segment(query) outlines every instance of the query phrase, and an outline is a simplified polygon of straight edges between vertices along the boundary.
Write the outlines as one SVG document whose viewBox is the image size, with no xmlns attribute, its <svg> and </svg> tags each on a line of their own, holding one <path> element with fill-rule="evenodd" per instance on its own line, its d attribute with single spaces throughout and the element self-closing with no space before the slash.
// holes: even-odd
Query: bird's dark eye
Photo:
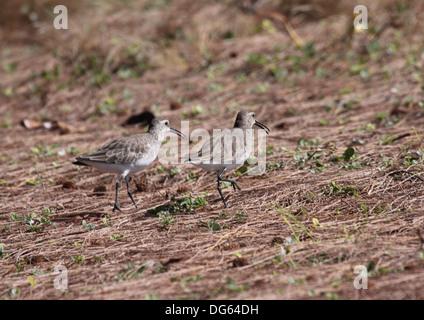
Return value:
<svg viewBox="0 0 424 320">
<path fill-rule="evenodd" d="M 169 122 L 167 121 L 165 121 L 165 125 L 169 126 Z"/>
<path fill-rule="evenodd" d="M 254 118 L 255 117 L 255 113 L 252 113 L 252 117 Z"/>
</svg>

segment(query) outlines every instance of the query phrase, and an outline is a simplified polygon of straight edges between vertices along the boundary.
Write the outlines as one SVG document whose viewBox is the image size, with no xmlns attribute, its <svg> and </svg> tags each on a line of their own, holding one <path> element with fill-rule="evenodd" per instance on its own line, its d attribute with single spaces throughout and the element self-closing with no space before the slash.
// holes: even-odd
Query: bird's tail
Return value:
<svg viewBox="0 0 424 320">
<path fill-rule="evenodd" d="M 72 164 L 80 166 L 89 166 L 89 165 L 79 161 L 80 160 L 75 160 L 77 161 L 73 161 Z"/>
</svg>

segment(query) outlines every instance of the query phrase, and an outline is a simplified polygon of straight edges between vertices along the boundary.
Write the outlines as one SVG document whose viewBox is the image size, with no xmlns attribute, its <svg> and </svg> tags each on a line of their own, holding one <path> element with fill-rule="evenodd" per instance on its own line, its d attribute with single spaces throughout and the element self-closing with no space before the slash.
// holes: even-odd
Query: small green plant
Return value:
<svg viewBox="0 0 424 320">
<path fill-rule="evenodd" d="M 105 215 L 101 220 L 102 220 L 103 225 L 107 227 L 107 226 L 111 226 L 113 225 L 111 221 L 110 221 L 111 219 L 109 215 Z"/>
<path fill-rule="evenodd" d="M 381 167 L 390 167 L 396 164 L 389 158 L 384 154 L 380 154 L 381 159 L 382 157 L 382 162 L 380 166 L 380 170 L 382 169 Z"/>
<path fill-rule="evenodd" d="M 397 137 L 398 139 L 398 136 L 386 135 L 384 135 L 382 139 L 381 141 L 380 139 L 379 145 L 382 146 L 388 145 L 392 143 Z"/>
<path fill-rule="evenodd" d="M 236 214 L 234 215 L 234 219 L 240 220 L 244 220 L 246 217 L 246 215 L 244 211 L 242 210 L 237 210 Z"/>
<path fill-rule="evenodd" d="M 321 119 L 320 121 L 319 119 L 319 125 L 322 126 L 327 126 L 329 124 L 329 120 L 325 119 Z"/>
<path fill-rule="evenodd" d="M 329 191 L 329 194 L 332 195 L 346 195 L 355 196 L 356 198 L 360 197 L 358 195 L 356 186 L 351 185 L 347 186 L 340 185 L 332 181 L 332 182 L 324 188 L 328 191 Z"/>
<path fill-rule="evenodd" d="M 4 122 L 0 122 L 0 128 L 3 128 L 8 129 L 12 127 L 12 122 L 11 120 L 7 120 Z"/>
<path fill-rule="evenodd" d="M 318 173 L 322 172 L 322 171 L 325 166 L 319 159 L 323 156 L 323 152 L 319 149 L 306 151 L 305 153 L 302 153 L 302 149 L 299 147 L 295 149 L 295 153 L 293 156 L 294 161 L 295 161 L 294 165 L 298 167 L 299 170 L 303 170 L 308 162 L 310 161 L 314 161 L 315 163 L 315 168 L 311 168 L 312 173 Z"/>
<path fill-rule="evenodd" d="M 117 106 L 116 101 L 113 97 L 109 96 L 108 95 L 96 108 L 96 114 L 102 116 L 111 114 L 116 113 L 119 111 Z"/>
<path fill-rule="evenodd" d="M 343 160 L 347 162 L 352 158 L 355 153 L 355 152 L 354 148 L 350 147 L 348 148 L 347 148 L 343 154 Z"/>
<path fill-rule="evenodd" d="M 51 213 L 50 209 L 48 209 L 43 211 L 38 214 L 34 212 L 30 214 L 23 218 L 19 217 L 18 220 L 23 220 L 28 232 L 36 232 L 40 231 L 47 225 L 57 226 L 56 225 L 56 224 L 50 220 L 49 216 Z"/>
<path fill-rule="evenodd" d="M 224 279 L 226 280 L 226 284 L 227 288 L 230 292 L 242 292 L 248 290 L 249 286 L 245 284 L 241 285 L 236 285 L 231 277 L 224 275 L 223 278 Z"/>
<path fill-rule="evenodd" d="M 79 264 L 83 263 L 85 257 L 83 256 L 85 255 L 77 255 L 79 256 L 75 256 L 71 257 L 71 260 L 73 264 Z"/>
<path fill-rule="evenodd" d="M 258 65 L 263 67 L 267 66 L 270 62 L 270 58 L 262 54 L 250 54 L 245 57 L 245 61 L 249 63 L 249 64 Z"/>
<path fill-rule="evenodd" d="M 13 62 L 11 63 L 3 63 L 2 65 L 2 69 L 7 73 L 12 73 L 16 70 L 18 66 L 18 62 Z"/>
<path fill-rule="evenodd" d="M 239 168 L 235 171 L 235 174 L 240 175 L 238 176 L 242 175 L 248 171 L 248 165 L 245 164 Z"/>
<path fill-rule="evenodd" d="M 223 228 L 220 223 L 215 220 L 217 219 L 214 219 L 206 222 L 205 221 L 201 221 L 205 226 L 209 228 L 211 232 L 219 231 Z"/>
<path fill-rule="evenodd" d="M 204 278 L 204 276 L 200 274 L 199 274 L 195 276 L 189 276 L 182 278 L 175 276 L 170 278 L 171 282 L 179 282 L 179 285 L 184 292 L 189 293 L 190 293 L 191 295 L 192 291 L 191 289 L 187 287 L 187 283 L 191 282 L 195 282 Z"/>
<path fill-rule="evenodd" d="M 285 162 L 284 160 L 280 160 L 282 161 L 273 162 L 275 161 L 270 161 L 266 163 L 266 170 L 267 172 L 276 170 L 284 168 Z"/>
<path fill-rule="evenodd" d="M 124 234 L 114 235 L 115 234 L 110 234 L 109 238 L 112 240 L 120 240 L 124 238 Z"/>
<path fill-rule="evenodd" d="M 307 283 L 306 279 L 299 278 L 295 278 L 291 276 L 288 277 L 288 282 L 291 284 L 296 285 L 298 286 L 303 285 Z"/>
<path fill-rule="evenodd" d="M 311 168 L 311 170 L 310 171 L 315 174 L 317 173 L 321 173 L 322 172 L 324 167 L 326 166 L 317 159 L 315 161 L 315 168 Z"/>
<path fill-rule="evenodd" d="M 219 91 L 223 89 L 223 85 L 222 85 L 218 83 L 211 83 L 209 86 L 209 90 L 212 91 Z"/>
<path fill-rule="evenodd" d="M 312 218 L 312 223 L 314 228 L 315 227 L 317 229 L 318 229 L 322 228 L 321 224 L 320 224 L 318 219 L 316 218 Z"/>
<path fill-rule="evenodd" d="M 349 94 L 353 92 L 354 91 L 350 88 L 343 88 L 338 92 L 342 95 Z"/>
<path fill-rule="evenodd" d="M 0 258 L 3 258 L 4 252 L 5 243 L 0 243 Z"/>
<path fill-rule="evenodd" d="M 370 132 L 374 131 L 376 127 L 375 124 L 371 123 L 367 123 L 364 129 L 365 131 Z"/>
<path fill-rule="evenodd" d="M 115 278 L 120 281 L 125 280 L 135 279 L 141 277 L 144 270 L 149 266 L 149 262 L 148 262 L 141 264 L 137 269 L 132 263 L 128 263 L 125 267 L 125 270 L 117 275 L 116 276 Z"/>
<path fill-rule="evenodd" d="M 26 183 L 26 185 L 36 185 L 40 183 L 39 179 L 36 179 L 30 178 L 25 181 Z"/>
<path fill-rule="evenodd" d="M 270 71 L 272 75 L 277 81 L 282 82 L 286 80 L 289 75 L 289 71 L 285 68 L 277 67 L 278 66 L 275 66 L 271 67 Z"/>
<path fill-rule="evenodd" d="M 295 217 L 296 212 L 290 211 L 282 208 L 278 206 L 274 206 L 274 208 L 280 215 L 284 221 L 288 226 L 292 232 L 294 238 L 294 242 L 290 236 L 286 241 L 286 245 L 297 242 L 299 242 L 302 235 L 306 236 L 314 240 L 312 233 L 301 221 L 301 217 Z M 306 209 L 303 213 L 307 213 Z"/>
<path fill-rule="evenodd" d="M 387 113 L 383 112 L 379 112 L 381 113 L 377 113 L 374 118 L 375 118 L 376 122 L 379 123 L 385 120 L 389 117 Z"/>
<path fill-rule="evenodd" d="M 157 213 L 160 226 L 164 229 L 168 229 L 170 225 L 174 223 L 175 222 L 174 217 L 175 216 L 171 215 L 168 211 L 161 211 Z"/>
<path fill-rule="evenodd" d="M 263 19 L 261 25 L 262 29 L 272 35 L 273 33 L 274 35 L 277 31 L 277 30 L 273 22 L 268 19 Z"/>
<path fill-rule="evenodd" d="M 179 174 L 181 172 L 181 168 L 175 167 L 173 168 L 171 168 L 168 173 L 167 176 L 170 178 L 172 178 Z"/>
<path fill-rule="evenodd" d="M 324 292 L 320 294 L 325 297 L 328 300 L 340 300 L 340 296 L 339 298 L 338 294 L 334 293 L 333 293 Z"/>
<path fill-rule="evenodd" d="M 322 139 L 318 138 L 314 138 L 310 140 L 309 140 L 306 138 L 301 138 L 298 143 L 299 143 L 299 145 L 303 147 L 310 146 L 317 146 L 321 143 Z"/>
<path fill-rule="evenodd" d="M 78 149 L 74 147 L 70 147 L 67 152 L 70 155 L 78 155 L 78 154 L 86 152 L 88 150 Z"/>
<path fill-rule="evenodd" d="M 355 152 L 354 148 L 350 147 L 344 151 L 344 152 L 342 156 L 334 156 L 330 157 L 329 161 L 334 162 L 338 162 L 343 160 L 345 162 L 339 167 L 342 169 L 359 169 L 365 166 L 369 166 L 372 164 L 365 162 L 361 162 L 357 161 L 358 157 L 355 153 Z"/>
<path fill-rule="evenodd" d="M 11 222 L 12 221 L 16 221 L 23 220 L 24 218 L 15 213 L 12 213 L 10 217 Z"/>
<path fill-rule="evenodd" d="M 181 114 L 181 116 L 185 118 L 190 117 L 194 117 L 201 114 L 205 112 L 205 108 L 201 105 L 195 105 L 194 107 L 193 105 L 190 112 L 184 111 Z"/>
<path fill-rule="evenodd" d="M 197 116 L 198 115 L 204 113 L 205 109 L 202 105 L 196 105 L 192 107 L 191 115 L 193 116 Z"/>
<path fill-rule="evenodd" d="M 273 146 L 267 146 L 266 150 L 266 154 L 269 155 L 270 155 L 274 154 L 274 150 L 275 151 Z"/>
<path fill-rule="evenodd" d="M 156 293 L 156 294 L 147 293 L 145 296 L 145 300 L 160 300 L 160 295 Z"/>
<path fill-rule="evenodd" d="M 225 211 L 221 211 L 223 212 L 219 213 L 219 217 L 224 219 L 227 218 L 227 215 Z"/>
<path fill-rule="evenodd" d="M 31 152 L 35 155 L 39 156 L 43 155 L 48 156 L 57 156 L 58 154 L 59 153 L 53 150 L 59 146 L 56 144 L 51 144 L 49 145 L 45 144 L 41 144 L 31 148 Z"/>
<path fill-rule="evenodd" d="M 82 223 L 83 229 L 95 229 L 96 226 L 93 223 L 87 224 L 88 223 L 84 220 L 82 220 Z"/>
<path fill-rule="evenodd" d="M 186 177 L 186 180 L 189 181 L 194 181 L 198 179 L 198 175 L 197 174 L 193 172 L 189 172 Z"/>
<path fill-rule="evenodd" d="M 422 154 L 421 150 L 415 151 L 417 152 L 412 152 L 409 150 L 405 151 L 404 154 L 403 165 L 410 166 L 418 164 L 421 158 L 422 158 Z"/>
<path fill-rule="evenodd" d="M 161 165 L 160 167 L 159 165 L 159 167 L 155 169 L 156 174 L 165 173 L 165 167 Z"/>
<path fill-rule="evenodd" d="M 189 196 L 180 198 L 176 198 L 175 196 L 172 196 L 169 203 L 167 204 L 156 207 L 157 208 L 147 210 L 147 214 L 153 214 L 157 215 L 160 211 L 166 211 L 170 213 L 186 213 L 193 212 L 195 209 L 203 207 L 207 204 L 205 197 L 200 196 L 194 197 L 190 194 Z"/>
</svg>

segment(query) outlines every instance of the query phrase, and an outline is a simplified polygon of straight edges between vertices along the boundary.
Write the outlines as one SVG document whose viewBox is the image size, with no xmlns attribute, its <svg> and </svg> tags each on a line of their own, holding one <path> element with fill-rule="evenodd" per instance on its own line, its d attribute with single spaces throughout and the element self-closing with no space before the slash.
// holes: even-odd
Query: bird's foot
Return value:
<svg viewBox="0 0 424 320">
<path fill-rule="evenodd" d="M 115 210 L 118 210 L 119 212 L 123 212 L 122 211 L 119 207 L 117 203 L 114 204 L 113 212 L 115 212 Z"/>
</svg>

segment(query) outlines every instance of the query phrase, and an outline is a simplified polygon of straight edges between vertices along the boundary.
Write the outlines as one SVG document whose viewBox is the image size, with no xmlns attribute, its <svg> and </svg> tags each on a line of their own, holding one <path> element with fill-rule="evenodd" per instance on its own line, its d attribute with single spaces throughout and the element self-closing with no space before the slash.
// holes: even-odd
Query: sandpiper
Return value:
<svg viewBox="0 0 424 320">
<path fill-rule="evenodd" d="M 248 159 L 252 151 L 252 139 L 248 140 L 249 134 L 246 132 L 251 129 L 255 125 L 264 130 L 267 134 L 271 131 L 267 126 L 255 119 L 255 113 L 247 110 L 241 110 L 237 115 L 233 130 L 228 129 L 224 130 L 219 134 L 214 136 L 202 146 L 198 153 L 194 157 L 190 156 L 188 162 L 209 171 L 217 173 L 217 188 L 225 207 L 228 208 L 227 204 L 223 196 L 221 188 L 221 181 L 230 182 L 235 192 L 237 186 L 238 190 L 242 190 L 235 180 L 221 178 L 226 171 L 238 168 Z M 228 150 L 225 150 L 225 141 L 230 141 Z M 237 136 L 242 137 L 242 143 L 238 145 Z"/>
<path fill-rule="evenodd" d="M 183 133 L 169 126 L 169 120 L 158 118 L 154 118 L 150 124 L 147 133 L 132 135 L 134 136 L 124 137 L 112 140 L 103 145 L 100 149 L 91 154 L 78 157 L 73 164 L 91 166 L 105 172 L 120 174 L 120 178 L 116 184 L 116 190 L 115 201 L 113 211 L 117 209 L 121 211 L 118 204 L 118 191 L 121 181 L 125 179 L 128 195 L 137 209 L 137 206 L 130 191 L 128 177 L 145 169 L 156 159 L 161 145 L 165 138 L 167 133 L 171 132 L 175 133 L 181 137 Z"/>
</svg>

